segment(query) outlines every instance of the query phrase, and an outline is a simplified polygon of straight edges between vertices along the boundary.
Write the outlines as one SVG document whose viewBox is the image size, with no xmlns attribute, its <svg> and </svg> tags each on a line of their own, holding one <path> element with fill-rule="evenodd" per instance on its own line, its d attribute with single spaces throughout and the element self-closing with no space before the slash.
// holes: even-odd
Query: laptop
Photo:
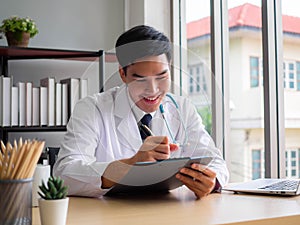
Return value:
<svg viewBox="0 0 300 225">
<path fill-rule="evenodd" d="M 263 179 L 258 179 L 249 181 L 247 182 L 235 184 L 231 184 L 223 188 L 223 190 L 232 191 L 236 193 L 241 193 L 262 194 L 268 194 L 275 195 L 292 196 L 299 195 L 300 193 L 300 179 L 286 179 L 288 178 L 283 179 L 261 178 Z"/>
<path fill-rule="evenodd" d="M 208 165 L 213 159 L 212 157 L 183 157 L 181 158 L 172 158 L 165 160 L 153 162 L 139 162 L 134 165 L 124 177 L 105 194 L 106 196 L 110 196 L 118 194 L 124 195 L 125 194 L 143 194 L 143 195 L 156 192 L 168 192 L 168 191 L 179 187 L 184 184 L 175 177 L 181 168 L 186 167 L 190 167 L 192 163 L 199 163 L 204 165 Z"/>
</svg>

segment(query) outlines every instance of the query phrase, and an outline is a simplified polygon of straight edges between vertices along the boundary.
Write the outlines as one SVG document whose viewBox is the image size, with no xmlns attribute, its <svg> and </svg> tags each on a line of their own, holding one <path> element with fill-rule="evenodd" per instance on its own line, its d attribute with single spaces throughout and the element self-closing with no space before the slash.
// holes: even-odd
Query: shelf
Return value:
<svg viewBox="0 0 300 225">
<path fill-rule="evenodd" d="M 95 51 L 83 51 L 77 50 L 55 49 L 38 48 L 20 47 L 16 47 L 0 46 L 0 71 L 1 75 L 8 76 L 8 60 L 41 59 L 65 59 L 83 61 L 99 61 L 100 68 L 102 68 L 99 72 L 100 75 L 104 73 L 104 62 L 105 60 L 103 56 L 104 52 L 103 50 Z"/>
<path fill-rule="evenodd" d="M 1 139 L 4 143 L 7 143 L 8 139 L 8 135 L 9 133 L 18 132 L 63 132 L 67 131 L 66 126 L 57 126 L 49 127 L 45 126 L 41 127 L 37 126 L 32 126 L 34 127 L 1 127 L 0 131 Z"/>
<path fill-rule="evenodd" d="M 98 60 L 99 57 L 103 55 L 103 51 L 102 50 L 98 51 L 84 51 L 72 50 L 54 49 L 36 48 L 12 47 L 4 46 L 0 46 L 0 56 L 5 57 L 10 60 L 23 59 L 38 59 L 42 58 L 45 59 L 49 59 L 70 58 L 68 59 L 76 58 L 76 60 Z"/>
<path fill-rule="evenodd" d="M 116 61 L 116 57 L 113 53 L 105 54 L 103 50 L 95 51 L 85 51 L 77 50 L 57 49 L 36 48 L 26 47 L 16 47 L 0 46 L 0 75 L 8 76 L 8 60 L 16 60 L 47 59 L 63 59 L 81 61 L 98 61 L 99 65 L 99 89 L 102 90 L 103 84 L 105 65 L 105 61 L 114 62 Z M 0 139 L 4 141 L 5 144 L 8 140 L 8 134 L 12 132 L 55 132 L 66 131 L 66 126 L 55 126 L 51 127 L 45 126 L 36 126 L 32 127 L 30 126 L 28 127 L 0 127 Z"/>
<path fill-rule="evenodd" d="M 41 132 L 45 132 L 50 131 L 48 132 L 59 131 L 66 131 L 66 126 L 41 126 L 33 126 L 29 127 L 3 127 L 1 128 L 3 132 L 37 132 L 37 131 Z"/>
</svg>

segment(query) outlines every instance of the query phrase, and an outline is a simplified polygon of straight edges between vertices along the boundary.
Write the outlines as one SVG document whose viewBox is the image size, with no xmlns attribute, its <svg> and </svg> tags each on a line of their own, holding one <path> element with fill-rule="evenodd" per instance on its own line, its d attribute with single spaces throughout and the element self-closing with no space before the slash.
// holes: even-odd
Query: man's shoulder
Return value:
<svg viewBox="0 0 300 225">
<path fill-rule="evenodd" d="M 120 87 L 118 86 L 111 88 L 103 92 L 97 93 L 90 96 L 90 99 L 92 99 L 103 102 L 108 101 L 112 101 L 120 90 Z"/>
</svg>

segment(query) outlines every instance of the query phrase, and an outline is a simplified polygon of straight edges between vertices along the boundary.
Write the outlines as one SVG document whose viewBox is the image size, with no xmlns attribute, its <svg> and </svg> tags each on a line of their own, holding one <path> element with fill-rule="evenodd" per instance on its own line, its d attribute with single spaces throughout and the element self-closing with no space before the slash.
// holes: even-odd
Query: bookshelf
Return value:
<svg viewBox="0 0 300 225">
<path fill-rule="evenodd" d="M 63 59 L 67 60 L 88 61 L 99 61 L 99 87 L 101 92 L 103 85 L 103 83 L 106 57 L 109 62 L 109 55 L 105 56 L 104 50 L 94 51 L 86 51 L 76 50 L 58 49 L 36 48 L 9 47 L 7 46 L 0 46 L 0 70 L 1 74 L 7 77 L 9 73 L 8 62 L 10 60 L 20 60 L 49 59 Z M 0 138 L 5 144 L 8 139 L 8 134 L 11 132 L 45 132 L 66 131 L 66 126 L 30 126 L 26 127 L 22 126 L 15 126 L 13 127 L 0 127 Z"/>
</svg>

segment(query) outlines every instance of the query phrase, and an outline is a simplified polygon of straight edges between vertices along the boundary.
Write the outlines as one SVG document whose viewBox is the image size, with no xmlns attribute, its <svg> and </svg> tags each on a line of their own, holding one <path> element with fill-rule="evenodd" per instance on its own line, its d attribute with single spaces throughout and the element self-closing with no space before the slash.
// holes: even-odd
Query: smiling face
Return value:
<svg viewBox="0 0 300 225">
<path fill-rule="evenodd" d="M 128 66 L 127 65 L 126 74 L 122 68 L 119 69 L 120 74 L 123 82 L 127 84 L 130 96 L 137 106 L 144 112 L 149 113 L 156 111 L 161 103 L 166 94 L 169 90 L 170 84 L 170 70 L 168 61 L 166 56 L 167 55 L 163 54 L 158 56 L 152 56 L 144 58 Z"/>
</svg>

